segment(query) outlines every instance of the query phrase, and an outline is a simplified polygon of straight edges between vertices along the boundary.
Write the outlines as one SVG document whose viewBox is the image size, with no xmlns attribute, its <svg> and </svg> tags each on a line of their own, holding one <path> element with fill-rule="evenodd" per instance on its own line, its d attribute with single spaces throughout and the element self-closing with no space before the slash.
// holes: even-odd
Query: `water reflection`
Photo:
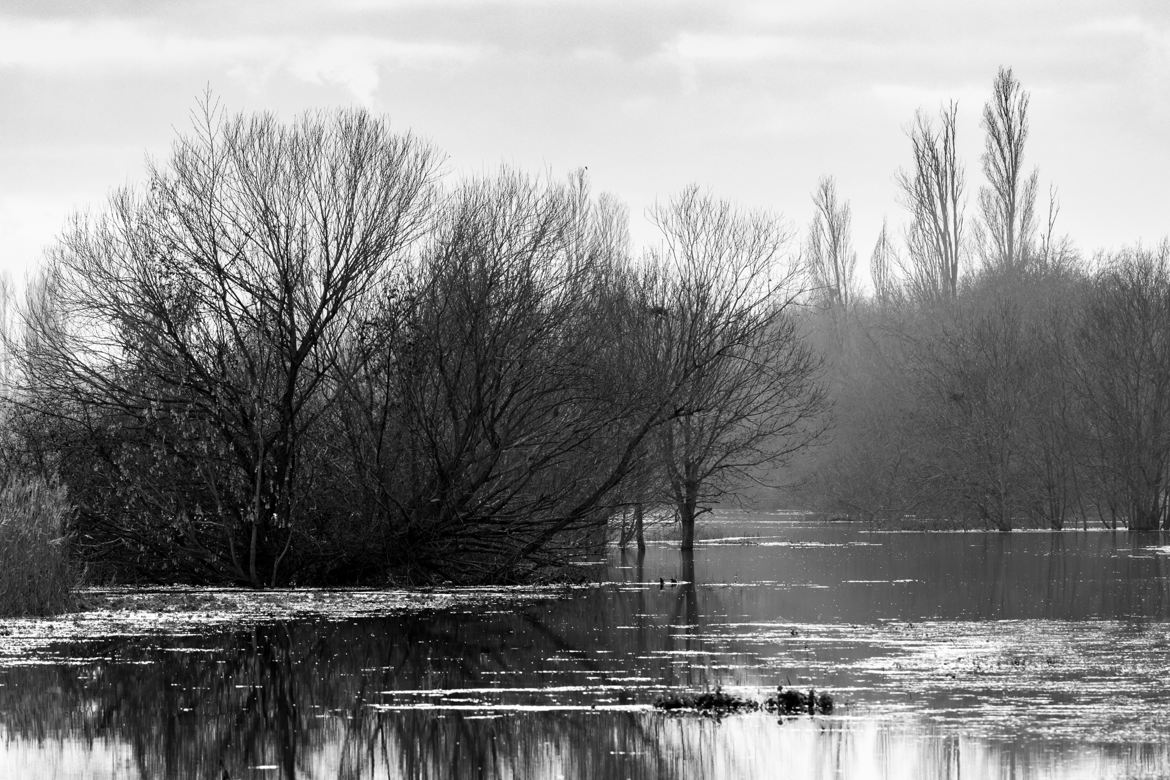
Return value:
<svg viewBox="0 0 1170 780">
<path fill-rule="evenodd" d="M 612 556 L 605 583 L 558 600 L 475 604 L 356 620 L 298 620 L 185 636 L 108 637 L 55 648 L 28 665 L 0 670 L 0 776 L 113 778 L 772 777 L 779 771 L 809 777 L 1060 777 L 1139 776 L 1170 772 L 1169 740 L 1160 730 L 1170 713 L 1162 685 L 1170 671 L 1167 586 L 1159 544 L 1115 534 L 867 534 L 854 529 L 747 523 L 709 525 L 708 540 L 691 556 L 662 545 Z M 837 717 L 778 720 L 762 714 L 723 720 L 664 716 L 647 706 L 663 690 L 721 685 L 757 696 L 779 683 L 830 688 L 844 704 Z"/>
</svg>

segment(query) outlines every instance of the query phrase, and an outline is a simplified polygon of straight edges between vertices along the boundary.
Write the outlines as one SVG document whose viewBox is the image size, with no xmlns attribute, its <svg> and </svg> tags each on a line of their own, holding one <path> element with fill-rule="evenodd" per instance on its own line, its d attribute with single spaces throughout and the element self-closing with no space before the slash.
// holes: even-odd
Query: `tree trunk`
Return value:
<svg viewBox="0 0 1170 780">
<path fill-rule="evenodd" d="M 1156 501 L 1151 505 L 1136 500 L 1131 503 L 1132 508 L 1129 526 L 1130 531 L 1154 531 L 1160 529 L 1162 517 Z"/>
<path fill-rule="evenodd" d="M 684 552 L 693 551 L 695 530 L 695 521 L 697 510 L 698 492 L 699 486 L 697 482 L 688 480 L 684 485 L 684 496 L 679 509 L 682 534 L 680 548 Z"/>
<path fill-rule="evenodd" d="M 644 535 L 644 505 L 640 502 L 634 506 L 634 530 L 637 547 L 640 553 L 644 553 L 646 546 Z"/>
<path fill-rule="evenodd" d="M 697 600 L 697 593 L 693 550 L 686 550 L 681 553 L 681 566 L 679 579 L 678 604 L 675 614 L 675 620 L 693 629 L 699 625 L 699 608 Z"/>
</svg>

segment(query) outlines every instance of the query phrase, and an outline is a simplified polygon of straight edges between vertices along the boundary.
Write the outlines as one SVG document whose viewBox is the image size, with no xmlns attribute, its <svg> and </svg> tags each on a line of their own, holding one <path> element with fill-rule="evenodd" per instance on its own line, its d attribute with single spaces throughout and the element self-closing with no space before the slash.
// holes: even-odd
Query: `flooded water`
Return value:
<svg viewBox="0 0 1170 780">
<path fill-rule="evenodd" d="M 51 621 L 0 622 L 0 776 L 30 778 L 849 778 L 1170 777 L 1170 550 L 1164 537 L 1106 533 L 873 533 L 859 527 L 759 518 L 714 519 L 702 527 L 694 558 L 683 558 L 670 542 L 653 543 L 643 557 L 615 552 L 594 571 L 597 583 L 570 587 L 394 593 L 297 591 L 256 595 L 231 591 L 94 592 L 96 610 Z M 660 713 L 651 704 L 662 693 L 715 688 L 761 700 L 779 685 L 830 691 L 838 705 L 833 716 L 779 717 L 762 712 L 715 718 Z"/>
</svg>

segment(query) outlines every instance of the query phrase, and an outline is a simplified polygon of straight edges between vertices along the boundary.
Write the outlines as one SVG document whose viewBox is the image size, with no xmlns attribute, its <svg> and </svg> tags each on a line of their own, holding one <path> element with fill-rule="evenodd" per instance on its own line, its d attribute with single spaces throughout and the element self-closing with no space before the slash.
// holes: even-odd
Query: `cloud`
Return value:
<svg viewBox="0 0 1170 780">
<path fill-rule="evenodd" d="M 763 60 L 789 59 L 806 56 L 814 53 L 807 40 L 803 42 L 796 38 L 778 35 L 709 33 L 686 32 L 678 36 L 671 47 L 681 60 L 696 63 L 725 63 L 740 64 Z"/>
<path fill-rule="evenodd" d="M 176 67 L 243 57 L 260 58 L 271 54 L 275 42 L 257 37 L 248 37 L 226 40 L 179 36 L 150 29 L 143 24 L 117 20 L 82 22 L 67 20 L 9 19 L 0 24 L 0 67 L 64 73 L 89 73 L 102 76 L 107 69 L 138 67 L 143 65 Z"/>
<path fill-rule="evenodd" d="M 1075 35 L 1081 35 L 1089 37 L 1111 36 L 1146 38 L 1154 37 L 1156 28 L 1152 22 L 1133 14 L 1114 16 L 1099 16 L 1070 25 L 1069 32 Z"/>
<path fill-rule="evenodd" d="M 338 36 L 304 48 L 304 55 L 284 55 L 285 68 L 294 76 L 308 83 L 341 85 L 365 105 L 374 103 L 382 69 L 389 66 L 428 69 L 450 66 L 467 66 L 481 58 L 484 52 L 477 47 L 455 45 L 444 43 L 421 43 L 383 40 L 371 37 Z"/>
<path fill-rule="evenodd" d="M 73 20 L 0 18 L 0 68 L 60 76 L 101 78 L 119 71 L 147 68 L 153 70 L 222 69 L 238 78 L 264 80 L 282 70 L 307 83 L 340 85 L 366 104 L 372 102 L 380 81 L 380 72 L 384 67 L 432 69 L 445 66 L 462 67 L 474 62 L 484 54 L 482 47 L 449 43 L 374 37 L 370 35 L 338 34 L 320 36 L 288 33 L 262 35 L 247 32 L 229 36 L 179 32 L 152 22 L 121 19 Z"/>
</svg>

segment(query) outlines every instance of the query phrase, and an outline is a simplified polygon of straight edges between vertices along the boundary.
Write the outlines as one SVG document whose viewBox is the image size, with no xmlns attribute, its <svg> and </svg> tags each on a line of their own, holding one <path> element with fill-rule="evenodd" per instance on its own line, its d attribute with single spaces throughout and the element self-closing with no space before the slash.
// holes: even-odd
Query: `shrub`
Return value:
<svg viewBox="0 0 1170 780">
<path fill-rule="evenodd" d="M 69 610 L 74 604 L 74 592 L 79 580 L 78 573 L 70 561 L 64 535 L 64 529 L 71 510 L 63 487 L 49 485 L 42 480 L 10 477 L 0 489 L 0 616 L 45 615 Z"/>
</svg>

